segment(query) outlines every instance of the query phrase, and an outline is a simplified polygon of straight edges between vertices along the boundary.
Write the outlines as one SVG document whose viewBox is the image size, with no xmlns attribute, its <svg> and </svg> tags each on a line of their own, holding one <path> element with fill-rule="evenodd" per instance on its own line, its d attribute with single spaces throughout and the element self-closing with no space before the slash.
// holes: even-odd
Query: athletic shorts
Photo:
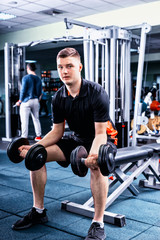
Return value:
<svg viewBox="0 0 160 240">
<path fill-rule="evenodd" d="M 89 152 L 92 144 L 91 142 L 89 143 L 80 142 L 76 140 L 71 136 L 73 135 L 68 135 L 70 136 L 66 136 L 59 140 L 56 144 L 62 151 L 64 153 L 66 160 L 67 161 L 58 161 L 57 163 L 63 167 L 68 167 L 70 163 L 70 156 L 72 151 L 78 146 L 84 146 L 86 148 L 87 152 Z"/>
</svg>

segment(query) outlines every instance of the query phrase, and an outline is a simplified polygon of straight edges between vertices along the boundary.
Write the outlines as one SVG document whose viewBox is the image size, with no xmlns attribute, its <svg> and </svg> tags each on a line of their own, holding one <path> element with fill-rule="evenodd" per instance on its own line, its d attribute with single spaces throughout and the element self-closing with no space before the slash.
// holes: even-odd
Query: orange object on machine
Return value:
<svg viewBox="0 0 160 240">
<path fill-rule="evenodd" d="M 118 141 L 118 140 L 117 136 L 118 132 L 115 128 L 111 121 L 107 121 L 107 127 L 106 131 L 108 136 L 112 139 L 114 140 L 114 144 L 117 145 Z"/>
<path fill-rule="evenodd" d="M 109 178 L 110 180 L 114 180 L 113 176 L 110 176 Z"/>
<path fill-rule="evenodd" d="M 157 101 L 156 100 L 152 101 L 152 103 L 150 105 L 151 112 L 152 111 L 160 111 L 160 103 Z"/>
</svg>

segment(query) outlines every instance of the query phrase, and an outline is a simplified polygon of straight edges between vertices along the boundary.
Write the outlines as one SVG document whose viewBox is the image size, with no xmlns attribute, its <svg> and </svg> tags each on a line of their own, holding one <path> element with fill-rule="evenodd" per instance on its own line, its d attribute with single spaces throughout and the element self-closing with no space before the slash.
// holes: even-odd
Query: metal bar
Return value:
<svg viewBox="0 0 160 240">
<path fill-rule="evenodd" d="M 108 45 L 109 40 L 107 38 L 105 41 L 105 89 L 108 95 L 109 95 L 109 77 L 110 73 L 109 70 L 110 70 L 109 65 L 109 43 Z"/>
<path fill-rule="evenodd" d="M 129 164 L 125 164 L 125 166 L 121 168 L 121 171 L 124 173 L 126 173 L 136 165 L 136 163 L 127 163 Z M 118 180 L 116 177 L 111 183 L 110 181 L 109 188 L 110 188 L 114 186 L 118 181 Z"/>
<path fill-rule="evenodd" d="M 138 64 L 137 79 L 136 89 L 135 102 L 134 116 L 133 131 L 132 146 L 136 146 L 137 142 L 136 135 L 137 127 L 136 122 L 137 124 L 138 109 L 138 105 L 140 102 L 141 93 L 142 83 L 143 72 L 144 62 L 145 52 L 146 40 L 146 36 L 150 29 L 147 24 L 144 24 L 142 27 L 141 32 L 141 36 L 139 54 Z"/>
<path fill-rule="evenodd" d="M 5 43 L 4 52 L 5 68 L 5 129 L 6 127 L 5 131 L 6 135 L 5 138 L 2 138 L 3 141 L 11 141 L 11 118 L 10 113 L 11 115 L 10 97 L 11 86 L 10 79 L 10 61 L 9 63 L 10 58 L 10 54 L 9 43 Z"/>
<path fill-rule="evenodd" d="M 83 206 L 87 207 L 88 205 L 90 207 L 94 205 L 93 197 L 91 197 L 88 201 L 83 204 Z"/>
<path fill-rule="evenodd" d="M 64 18 L 64 23 L 65 21 L 66 27 L 67 29 L 71 29 L 73 26 L 74 25 L 82 26 L 83 27 L 87 28 L 91 28 L 99 30 L 103 28 L 100 27 L 95 25 L 90 24 L 75 20 Z"/>
<path fill-rule="evenodd" d="M 118 197 L 119 196 L 125 191 L 128 187 L 135 179 L 136 178 L 150 165 L 151 159 L 150 159 L 146 161 L 131 174 L 117 189 L 107 198 L 107 200 L 105 208 L 109 207 Z"/>
<path fill-rule="evenodd" d="M 124 62 L 125 60 L 124 61 L 125 57 L 125 41 L 122 41 L 121 44 L 121 60 L 120 75 L 120 88 L 121 104 L 121 121 L 124 122 L 124 105 L 125 99 L 124 90 L 125 84 L 124 86 L 125 82 L 125 66 Z"/>
<path fill-rule="evenodd" d="M 160 183 L 160 177 L 159 172 L 155 169 L 153 164 L 152 163 L 149 167 L 149 168 L 154 175 L 157 179 Z"/>
<path fill-rule="evenodd" d="M 119 100 L 118 96 L 119 98 L 118 93 L 119 85 L 118 78 L 119 70 L 118 72 L 119 57 L 119 41 L 117 38 L 116 45 L 116 83 L 115 94 L 116 100 L 115 107 L 116 105 L 115 109 L 116 107 L 115 118 L 117 123 L 119 121 L 118 110 Z"/>
<path fill-rule="evenodd" d="M 61 201 L 61 209 L 63 209 L 70 212 L 82 215 L 88 217 L 93 218 L 94 214 L 94 208 L 86 207 L 83 206 L 83 205 L 72 202 L 67 201 L 63 201 L 62 203 Z M 108 223 L 121 227 L 125 226 L 126 222 L 125 220 L 125 216 L 123 215 L 112 213 L 105 211 L 104 214 L 104 222 Z"/>
<path fill-rule="evenodd" d="M 11 51 L 11 57 L 10 55 L 11 63 L 10 69 L 11 71 L 11 87 L 12 85 L 11 89 L 13 95 L 14 93 L 15 86 L 14 75 L 15 77 L 14 68 L 14 46 L 13 45 L 10 47 Z"/>
<path fill-rule="evenodd" d="M 139 24 L 141 25 L 136 25 L 125 27 L 124 29 L 130 30 L 142 28 L 144 25 L 144 24 Z M 145 23 L 146 27 L 147 25 L 147 29 L 149 27 L 151 31 L 151 26 Z"/>
<path fill-rule="evenodd" d="M 127 120 L 128 124 L 128 139 L 127 141 L 129 147 L 129 139 L 130 123 L 130 109 L 132 108 L 131 103 L 132 96 L 131 91 L 131 79 L 130 64 L 131 60 L 129 59 L 131 58 L 130 55 L 130 41 L 127 41 L 126 44 L 126 48 L 125 65 L 125 70 L 126 68 L 125 75 L 125 96 L 127 100 L 124 104 L 125 104 L 124 107 L 124 118 L 126 122 Z"/>
<path fill-rule="evenodd" d="M 95 45 L 95 82 L 98 83 L 99 81 L 99 43 L 96 42 Z"/>
<path fill-rule="evenodd" d="M 102 47 L 102 50 L 101 55 L 102 53 L 101 57 L 102 61 L 101 62 L 101 74 L 102 84 L 103 89 L 104 87 L 104 73 L 105 63 L 104 59 L 105 59 L 104 55 L 105 51 L 105 46 L 104 45 L 100 46 Z"/>
<path fill-rule="evenodd" d="M 92 81 L 95 81 L 94 76 L 94 69 L 95 71 L 94 66 L 94 42 L 92 41 L 90 41 L 90 47 L 89 56 L 90 62 L 89 60 L 89 65 L 90 79 L 88 80 Z"/>
<path fill-rule="evenodd" d="M 128 174 L 127 176 L 123 171 L 122 172 L 120 168 L 118 168 L 115 170 L 115 174 L 120 183 L 126 182 L 124 181 L 128 178 Z M 128 188 L 128 189 L 133 195 L 137 196 L 139 193 L 139 192 L 134 185 L 130 184 Z"/>
<path fill-rule="evenodd" d="M 84 29 L 84 38 L 83 43 L 84 59 L 84 65 L 85 75 L 85 79 L 89 80 L 90 79 L 89 70 L 89 41 L 88 30 L 86 29 Z"/>
<path fill-rule="evenodd" d="M 110 41 L 110 116 L 113 122 L 114 124 L 115 122 L 115 57 L 116 41 L 116 29 L 117 28 L 113 27 L 112 32 L 112 37 Z"/>
<path fill-rule="evenodd" d="M 142 187 L 154 189 L 160 190 L 160 183 L 159 182 L 155 182 L 155 184 L 154 185 L 150 185 L 148 181 L 149 180 L 140 180 L 139 182 L 139 186 Z"/>
</svg>

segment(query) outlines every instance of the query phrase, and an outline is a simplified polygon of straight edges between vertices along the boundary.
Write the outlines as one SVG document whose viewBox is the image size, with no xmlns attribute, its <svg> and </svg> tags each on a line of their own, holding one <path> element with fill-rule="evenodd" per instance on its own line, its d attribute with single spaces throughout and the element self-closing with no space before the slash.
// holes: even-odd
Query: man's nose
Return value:
<svg viewBox="0 0 160 240">
<path fill-rule="evenodd" d="M 67 68 L 64 67 L 63 70 L 64 73 L 67 73 L 68 72 Z"/>
</svg>

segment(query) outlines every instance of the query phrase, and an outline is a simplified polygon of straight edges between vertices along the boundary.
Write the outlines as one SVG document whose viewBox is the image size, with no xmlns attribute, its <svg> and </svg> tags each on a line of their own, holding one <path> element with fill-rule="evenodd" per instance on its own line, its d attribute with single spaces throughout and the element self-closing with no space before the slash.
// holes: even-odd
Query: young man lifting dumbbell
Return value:
<svg viewBox="0 0 160 240">
<path fill-rule="evenodd" d="M 65 48 L 58 53 L 57 58 L 57 67 L 60 78 L 64 84 L 55 94 L 52 102 L 53 106 L 54 123 L 53 128 L 39 143 L 44 146 L 47 152 L 47 162 L 56 161 L 63 167 L 67 167 L 70 163 L 70 154 L 77 146 L 82 145 L 87 149 L 89 156 L 85 161 L 86 166 L 90 168 L 91 174 L 90 185 L 94 201 L 95 213 L 86 240 L 95 239 L 99 239 L 104 240 L 106 236 L 105 237 L 103 218 L 107 196 L 108 188 L 108 179 L 104 176 L 101 173 L 96 160 L 100 145 L 107 143 L 107 136 L 106 132 L 107 126 L 107 122 L 110 121 L 109 112 L 109 101 L 108 96 L 103 88 L 99 84 L 86 80 L 81 77 L 82 65 L 79 53 L 73 48 Z M 31 226 L 36 223 L 42 223 L 47 221 L 46 211 L 44 208 L 44 194 L 47 177 L 45 164 L 39 171 L 30 171 L 30 176 L 33 193 L 33 207 L 28 215 L 27 215 L 22 219 L 17 221 L 12 227 L 14 230 L 24 229 Z M 65 130 L 64 125 L 65 120 L 66 120 L 72 133 L 69 137 L 63 137 L 64 131 Z M 26 153 L 31 146 L 25 146 L 20 147 L 20 155 L 25 158 Z"/>
</svg>

